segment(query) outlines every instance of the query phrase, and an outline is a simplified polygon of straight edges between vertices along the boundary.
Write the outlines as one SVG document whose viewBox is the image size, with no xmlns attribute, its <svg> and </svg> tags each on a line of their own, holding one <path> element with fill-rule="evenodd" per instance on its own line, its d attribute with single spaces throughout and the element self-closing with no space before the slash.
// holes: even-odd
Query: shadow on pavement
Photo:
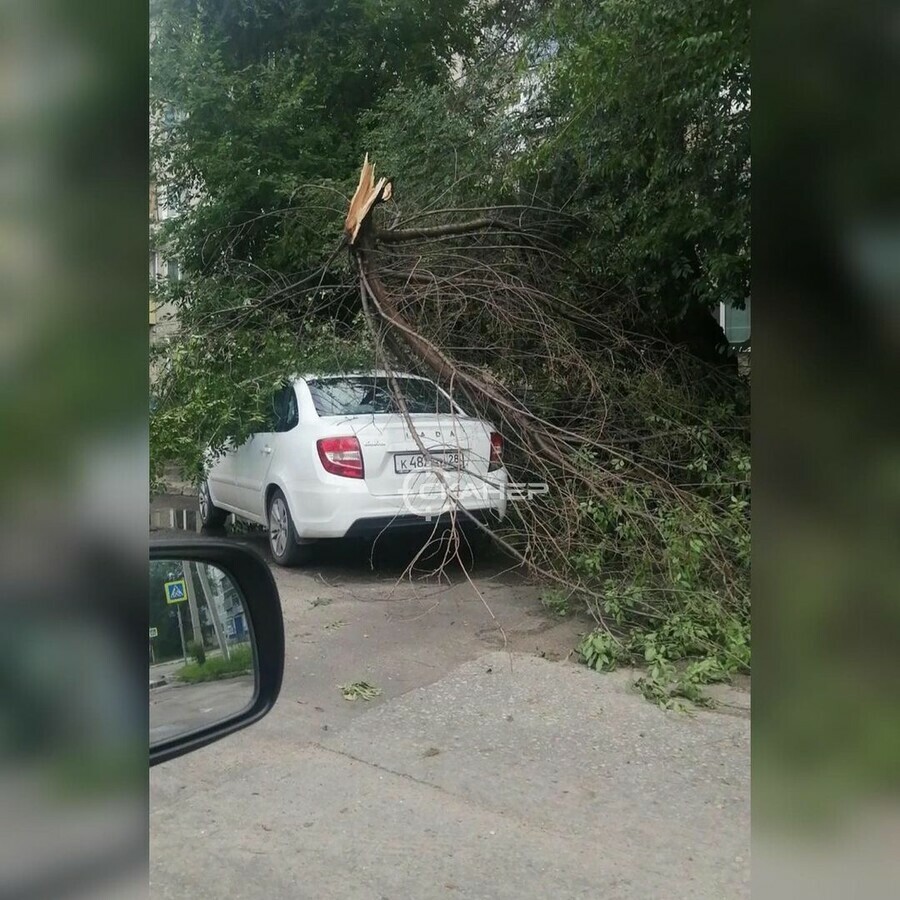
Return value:
<svg viewBox="0 0 900 900">
<path fill-rule="evenodd" d="M 477 540 L 471 544 L 464 538 L 459 545 L 457 559 L 449 548 L 447 539 L 435 535 L 426 529 L 420 530 L 405 529 L 394 533 L 384 533 L 374 540 L 354 538 L 321 540 L 316 542 L 313 562 L 299 571 L 340 575 L 346 578 L 400 577 L 412 566 L 412 574 L 419 578 L 434 573 L 445 561 L 444 574 L 451 582 L 466 580 L 467 573 L 481 577 L 497 576 L 506 573 L 513 579 L 521 580 L 518 563 L 490 541 Z M 196 499 L 184 497 L 159 497 L 152 500 L 150 514 L 150 539 L 175 538 L 189 534 L 203 537 L 232 539 L 250 546 L 271 562 L 266 533 L 261 527 L 239 523 L 214 529 L 202 527 L 196 509 Z"/>
</svg>

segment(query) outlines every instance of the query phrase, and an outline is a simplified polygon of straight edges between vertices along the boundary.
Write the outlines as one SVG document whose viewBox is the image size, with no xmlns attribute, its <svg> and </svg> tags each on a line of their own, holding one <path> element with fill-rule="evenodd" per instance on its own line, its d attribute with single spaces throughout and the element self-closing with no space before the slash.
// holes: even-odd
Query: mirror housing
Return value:
<svg viewBox="0 0 900 900">
<path fill-rule="evenodd" d="M 151 745 L 149 756 L 150 767 L 201 748 L 258 721 L 270 711 L 279 694 L 282 680 L 284 659 L 284 634 L 280 599 L 269 567 L 260 555 L 246 546 L 222 540 L 201 539 L 157 540 L 150 543 L 150 560 L 182 560 L 214 566 L 228 575 L 242 596 L 256 662 L 256 685 L 253 700 L 244 710 L 223 720 L 183 735 L 178 735 Z"/>
</svg>

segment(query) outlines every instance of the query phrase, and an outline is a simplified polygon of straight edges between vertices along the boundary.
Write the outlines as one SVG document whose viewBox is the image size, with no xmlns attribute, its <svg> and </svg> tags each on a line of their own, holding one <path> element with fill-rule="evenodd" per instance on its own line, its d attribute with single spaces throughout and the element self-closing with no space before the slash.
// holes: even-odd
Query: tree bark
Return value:
<svg viewBox="0 0 900 900">
<path fill-rule="evenodd" d="M 510 230 L 511 226 L 497 219 L 484 217 L 467 222 L 455 223 L 427 228 L 391 230 L 376 230 L 374 234 L 378 243 L 398 243 L 437 239 L 450 236 L 471 234 L 480 231 L 494 228 Z"/>
</svg>

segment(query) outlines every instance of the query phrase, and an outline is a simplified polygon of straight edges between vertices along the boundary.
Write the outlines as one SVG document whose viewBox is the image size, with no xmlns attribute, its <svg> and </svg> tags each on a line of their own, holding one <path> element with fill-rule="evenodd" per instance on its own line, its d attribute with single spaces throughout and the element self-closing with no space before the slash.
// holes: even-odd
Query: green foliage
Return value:
<svg viewBox="0 0 900 900">
<path fill-rule="evenodd" d="M 442 84 L 398 86 L 361 118 L 371 148 L 402 181 L 404 197 L 441 201 L 441 206 L 525 204 L 565 209 L 574 219 L 561 237 L 582 268 L 578 278 L 635 294 L 647 319 L 656 323 L 680 318 L 691 307 L 706 310 L 724 302 L 742 307 L 749 296 L 750 131 L 749 4 L 744 0 L 671 0 L 649 4 L 640 0 L 556 0 L 547 4 L 524 4 L 493 29 L 485 27 L 479 50 L 463 69 L 466 77 Z M 490 13 L 496 21 L 505 19 L 502 4 Z"/>
<path fill-rule="evenodd" d="M 229 657 L 219 656 L 204 657 L 203 662 L 196 658 L 196 662 L 183 667 L 175 673 L 175 677 L 182 682 L 195 683 L 224 679 L 252 673 L 254 664 L 252 648 L 248 643 L 229 647 Z"/>
<path fill-rule="evenodd" d="M 603 502 L 585 500 L 570 563 L 585 583 L 587 602 L 598 618 L 617 634 L 627 634 L 620 643 L 602 628 L 579 647 L 583 661 L 594 669 L 609 669 L 625 660 L 646 665 L 647 671 L 637 683 L 644 695 L 668 707 L 676 696 L 703 703 L 702 686 L 750 669 L 750 462 L 746 399 L 740 388 L 730 401 L 712 400 L 700 407 L 679 394 L 674 380 L 665 392 L 657 383 L 645 417 L 650 437 L 640 444 L 650 458 L 667 463 L 681 489 L 674 493 L 647 476 L 629 478 L 629 463 L 612 459 L 612 467 L 627 479 L 620 490 L 605 497 Z M 647 401 L 640 378 L 634 387 L 636 411 Z M 665 447 L 654 447 L 655 440 L 665 442 Z"/>
<path fill-rule="evenodd" d="M 359 699 L 368 701 L 383 693 L 380 688 L 364 681 L 360 681 L 338 686 L 344 699 L 351 701 Z"/>
<path fill-rule="evenodd" d="M 193 334 L 185 329 L 174 341 L 156 350 L 161 363 L 150 420 L 151 483 L 154 490 L 161 490 L 167 465 L 176 465 L 194 482 L 202 480 L 211 455 L 222 453 L 229 442 L 238 447 L 254 432 L 271 428 L 273 396 L 289 376 L 321 372 L 351 370 L 371 366 L 373 358 L 365 335 L 357 325 L 344 329 L 340 335 L 336 324 L 312 321 L 294 328 L 272 316 L 270 329 L 236 328 L 229 337 Z"/>
<path fill-rule="evenodd" d="M 621 641 L 616 638 L 609 632 L 597 630 L 585 636 L 579 644 L 577 650 L 583 662 L 591 668 L 597 671 L 612 671 L 627 657 Z"/>
<path fill-rule="evenodd" d="M 540 598 L 543 606 L 550 612 L 560 617 L 566 617 L 571 611 L 570 606 L 571 592 L 567 592 L 559 589 L 550 588 L 543 591 Z"/>
<path fill-rule="evenodd" d="M 600 605 L 618 615 L 620 638 L 606 629 L 597 629 L 584 637 L 577 649 L 581 659 L 587 666 L 598 671 L 610 671 L 624 664 L 644 667 L 644 672 L 634 683 L 644 696 L 665 708 L 672 708 L 677 698 L 684 698 L 698 705 L 710 705 L 702 686 L 728 680 L 734 673 L 750 671 L 750 619 L 724 610 L 720 598 L 689 596 L 666 607 L 657 602 L 652 606 L 636 605 L 634 589 L 624 598 L 612 592 L 603 598 Z"/>
<path fill-rule="evenodd" d="M 365 144 L 384 172 L 397 177 L 402 188 L 404 208 L 426 207 L 438 199 L 442 208 L 511 203 L 518 199 L 516 183 L 510 176 L 509 163 L 514 157 L 517 137 L 507 110 L 516 100 L 508 80 L 498 85 L 490 76 L 431 86 L 421 84 L 394 88 L 376 107 L 361 116 L 361 124 L 366 129 Z"/>
<path fill-rule="evenodd" d="M 167 290 L 186 336 L 157 354 L 166 373 L 151 426 L 154 484 L 173 461 L 197 479 L 204 468 L 201 447 L 243 437 L 262 420 L 271 385 L 289 371 L 304 369 L 308 330 L 324 320 L 357 345 L 368 340 L 350 325 L 359 303 L 345 255 L 334 255 L 363 152 L 372 151 L 380 171 L 396 177 L 400 220 L 425 208 L 522 204 L 563 207 L 572 220 L 549 235 L 575 261 L 551 283 L 570 287 L 589 315 L 609 306 L 608 288 L 636 293 L 653 326 L 696 306 L 745 301 L 749 290 L 749 125 L 748 9 L 745 1 L 674 0 L 655 5 L 628 0 L 473 5 L 463 0 L 405 0 L 387 5 L 368 0 L 285 4 L 277 0 L 158 0 L 152 6 L 151 93 L 153 108 L 152 162 L 160 196 L 178 211 L 155 240 L 180 261 L 185 279 Z M 533 382 L 552 386 L 555 374 L 543 370 Z M 564 382 L 549 389 L 548 403 L 566 391 Z"/>
<path fill-rule="evenodd" d="M 154 244 L 179 261 L 184 280 L 152 291 L 175 305 L 181 334 L 172 343 L 155 348 L 151 364 L 159 369 L 151 415 L 151 474 L 154 491 L 161 489 L 166 466 L 176 465 L 192 480 L 203 477 L 206 446 L 218 454 L 229 440 L 239 444 L 266 420 L 271 394 L 286 376 L 371 362 L 367 335 L 357 327 L 358 290 L 347 291 L 348 257 L 334 255 L 364 150 L 360 117 L 393 88 L 431 85 L 446 80 L 452 56 L 470 50 L 477 28 L 466 0 L 402 0 L 388 5 L 372 0 L 314 0 L 289 5 L 277 0 L 156 0 L 151 7 L 151 161 L 159 198 L 178 214 L 160 226 Z"/>
<path fill-rule="evenodd" d="M 229 528 L 229 533 L 233 535 L 248 534 L 263 534 L 267 533 L 267 528 L 263 525 L 245 520 L 236 518 Z"/>
<path fill-rule="evenodd" d="M 320 262 L 321 247 L 333 247 L 346 209 L 342 196 L 352 192 L 362 154 L 359 117 L 392 87 L 407 84 L 431 84 L 446 78 L 452 55 L 471 48 L 476 31 L 467 0 L 401 0 L 387 5 L 374 0 L 312 0 L 288 5 L 280 0 L 157 0 L 152 9 L 151 104 L 160 124 L 153 139 L 154 168 L 165 173 L 165 191 L 182 209 L 183 217 L 173 233 L 180 258 L 189 273 L 204 272 L 225 258 L 252 261 L 259 271 L 305 272 Z M 303 193 L 310 183 L 323 188 L 315 199 Z"/>
<path fill-rule="evenodd" d="M 206 661 L 206 651 L 202 642 L 190 641 L 187 645 L 187 652 L 194 660 L 197 667 L 203 667 Z"/>
<path fill-rule="evenodd" d="M 559 0 L 548 4 L 528 33 L 527 54 L 537 72 L 533 106 L 546 112 L 531 131 L 525 153 L 526 169 L 539 173 L 552 201 L 564 202 L 590 222 L 579 242 L 585 264 L 606 281 L 631 287 L 656 316 L 678 316 L 693 302 L 707 308 L 721 302 L 742 306 L 749 294 L 750 113 L 749 4 L 744 0 L 664 0 L 652 4 L 636 0 Z"/>
</svg>

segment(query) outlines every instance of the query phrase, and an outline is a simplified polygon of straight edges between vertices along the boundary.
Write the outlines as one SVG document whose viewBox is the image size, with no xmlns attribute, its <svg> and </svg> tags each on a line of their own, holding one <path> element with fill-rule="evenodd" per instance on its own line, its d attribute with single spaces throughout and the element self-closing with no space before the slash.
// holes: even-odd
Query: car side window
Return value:
<svg viewBox="0 0 900 900">
<path fill-rule="evenodd" d="M 296 427 L 299 421 L 299 415 L 295 389 L 292 384 L 287 384 L 276 392 L 273 398 L 273 432 L 286 432 Z"/>
</svg>

